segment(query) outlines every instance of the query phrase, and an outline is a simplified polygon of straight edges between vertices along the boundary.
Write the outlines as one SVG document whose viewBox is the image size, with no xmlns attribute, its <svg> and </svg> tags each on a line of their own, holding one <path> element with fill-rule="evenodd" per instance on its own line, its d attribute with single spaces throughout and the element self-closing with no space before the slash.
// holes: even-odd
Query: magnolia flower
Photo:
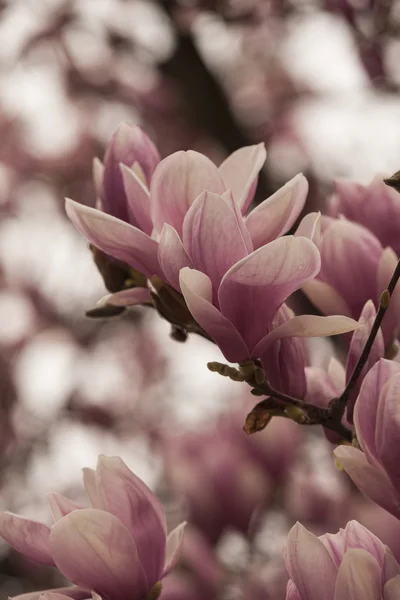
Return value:
<svg viewBox="0 0 400 600">
<path fill-rule="evenodd" d="M 400 519 L 400 423 L 398 417 L 398 406 L 400 390 L 400 364 L 386 359 L 380 359 L 369 372 L 363 381 L 358 398 L 355 405 L 354 416 L 355 429 L 359 443 L 363 451 L 353 447 L 343 446 L 336 448 L 335 455 L 340 464 L 360 490 L 369 498 Z"/>
<path fill-rule="evenodd" d="M 316 240 L 321 256 L 321 268 L 316 278 L 305 283 L 303 290 L 318 309 L 324 314 L 342 314 L 358 319 L 365 302 L 370 299 L 378 306 L 381 292 L 386 288 L 397 264 L 397 257 L 391 248 L 383 249 L 378 239 L 369 231 L 362 226 L 342 218 L 336 219 L 322 216 L 322 232 L 320 238 Z M 396 337 L 399 326 L 400 312 L 400 287 L 398 285 L 382 324 L 385 343 L 387 345 Z"/>
<path fill-rule="evenodd" d="M 84 469 L 84 483 L 92 508 L 82 508 L 60 494 L 49 494 L 47 498 L 54 520 L 52 527 L 6 512 L 0 513 L 0 536 L 17 550 L 32 560 L 48 565 L 57 566 L 61 573 L 82 590 L 94 591 L 104 600 L 143 600 L 160 580 L 174 568 L 178 560 L 182 540 L 184 524 L 180 525 L 167 536 L 165 516 L 161 503 L 142 481 L 132 473 L 120 458 L 100 456 L 96 470 Z"/>
<path fill-rule="evenodd" d="M 367 187 L 351 181 L 337 181 L 335 185 L 335 193 L 329 202 L 329 213 L 335 217 L 342 215 L 348 219 L 362 225 L 368 229 L 378 238 L 382 245 L 392 247 L 396 253 L 400 255 L 400 240 L 399 236 L 400 216 L 400 196 L 398 192 L 385 184 L 382 177 L 376 176 Z"/>
<path fill-rule="evenodd" d="M 320 267 L 319 253 L 312 240 L 317 228 L 318 215 L 304 218 L 295 237 L 280 238 L 293 224 L 303 207 L 308 187 L 306 179 L 300 174 L 244 218 L 245 212 L 253 195 L 258 173 L 265 159 L 265 150 L 263 144 L 237 150 L 218 168 L 206 157 L 195 152 L 178 152 L 161 161 L 155 169 L 148 190 L 135 171 L 122 167 L 125 194 L 132 214 L 139 215 L 139 207 L 152 223 L 144 228 L 139 217 L 135 218 L 140 227 L 132 225 L 109 214 L 67 200 L 67 212 L 76 227 L 100 250 L 151 278 L 155 275 L 183 294 L 188 307 L 195 320 L 220 347 L 228 361 L 237 362 L 260 357 L 271 343 L 283 337 L 303 335 L 330 335 L 354 329 L 354 322 L 342 317 L 328 321 L 312 316 L 306 323 L 302 316 L 300 323 L 294 319 L 275 329 L 272 338 L 265 339 L 272 329 L 279 309 L 288 296 L 317 275 Z M 152 302 L 150 291 L 145 288 L 122 290 L 108 298 L 107 302 L 122 305 Z M 117 131 L 110 145 L 115 146 L 121 134 Z M 109 149 L 106 156 L 121 155 Z M 125 136 L 126 124 L 122 130 Z"/>
<path fill-rule="evenodd" d="M 336 534 L 326 534 L 318 538 L 298 523 L 290 531 L 284 553 L 284 560 L 290 579 L 287 589 L 287 600 L 393 600 L 400 597 L 400 568 L 390 551 L 380 540 L 364 527 L 355 521 L 351 521 Z"/>
<path fill-rule="evenodd" d="M 185 216 L 195 201 L 205 190 L 220 197 L 225 196 L 212 213 L 213 196 L 208 199 L 206 214 L 202 219 L 202 203 L 198 203 L 185 228 L 203 228 L 206 222 L 215 217 L 214 226 L 222 237 L 219 244 L 224 246 L 227 264 L 225 270 L 240 258 L 286 232 L 293 225 L 304 205 L 308 187 L 306 179 L 300 174 L 253 211 L 245 219 L 242 215 L 246 212 L 255 192 L 258 174 L 265 160 L 266 152 L 263 144 L 241 148 L 228 157 L 218 169 L 207 157 L 193 151 L 178 152 L 159 162 L 158 154 L 152 143 L 139 128 L 122 124 L 114 134 L 107 149 L 104 166 L 96 160 L 94 171 L 97 193 L 100 200 L 97 210 L 67 200 L 67 212 L 76 227 L 100 250 L 149 277 L 157 275 L 179 290 L 179 268 L 183 266 L 195 266 L 196 257 L 187 256 L 190 233 L 184 233 Z M 135 303 L 137 290 L 131 291 L 116 302 Z M 202 238 L 203 245 L 211 234 L 208 223 Z M 182 248 L 182 238 L 186 248 Z"/>
</svg>

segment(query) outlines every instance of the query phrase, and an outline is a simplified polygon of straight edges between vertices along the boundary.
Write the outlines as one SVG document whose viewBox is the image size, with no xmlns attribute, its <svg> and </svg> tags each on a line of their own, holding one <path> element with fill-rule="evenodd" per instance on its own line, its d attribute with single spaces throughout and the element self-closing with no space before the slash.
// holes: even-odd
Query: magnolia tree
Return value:
<svg viewBox="0 0 400 600">
<path fill-rule="evenodd" d="M 392 600 L 400 597 L 400 556 L 349 514 L 340 493 L 345 471 L 363 495 L 392 515 L 393 532 L 400 518 L 399 403 L 400 369 L 397 359 L 400 312 L 400 298 L 397 232 L 400 226 L 400 200 L 397 176 L 365 187 L 353 183 L 338 184 L 327 214 L 303 212 L 308 192 L 308 180 L 300 173 L 252 210 L 252 203 L 266 155 L 264 144 L 241 147 L 218 166 L 197 151 L 179 151 L 161 160 L 156 146 L 141 128 L 123 122 L 112 135 L 102 162 L 95 158 L 93 171 L 97 202 L 95 208 L 67 198 L 65 212 L 87 241 L 109 292 L 87 316 L 104 319 L 143 307 L 168 323 L 175 343 L 185 343 L 190 336 L 199 336 L 218 347 L 225 360 L 208 362 L 208 369 L 246 389 L 247 416 L 233 409 L 214 427 L 155 442 L 165 459 L 165 479 L 186 501 L 188 524 L 180 523 L 169 532 L 163 507 L 156 495 L 117 457 L 100 456 L 95 470 L 86 468 L 83 477 L 89 508 L 57 492 L 46 495 L 53 521 L 51 526 L 5 511 L 0 514 L 0 536 L 29 560 L 56 568 L 67 581 L 62 588 L 29 593 L 24 598 L 43 600 L 81 599 L 128 600 L 229 597 L 232 588 L 244 598 L 282 598 L 282 593 L 261 587 L 258 580 L 267 556 L 245 569 L 222 565 L 215 553 L 214 544 L 226 528 L 248 533 L 253 542 L 263 527 L 263 509 L 285 504 L 288 513 L 310 524 L 312 532 L 299 522 L 292 528 L 281 550 L 287 572 L 287 600 Z M 332 478 L 332 489 L 325 493 L 296 462 L 300 453 L 299 432 L 308 427 L 323 431 L 330 443 L 325 458 L 317 461 Z M 335 337 L 339 357 L 321 365 L 312 356 L 312 338 Z M 293 476 L 284 498 L 277 496 L 278 483 L 292 470 Z M 306 312 L 297 292 L 301 291 L 311 301 Z M 178 577 L 184 564 L 191 577 Z M 344 525 L 336 534 L 327 530 Z"/>
</svg>

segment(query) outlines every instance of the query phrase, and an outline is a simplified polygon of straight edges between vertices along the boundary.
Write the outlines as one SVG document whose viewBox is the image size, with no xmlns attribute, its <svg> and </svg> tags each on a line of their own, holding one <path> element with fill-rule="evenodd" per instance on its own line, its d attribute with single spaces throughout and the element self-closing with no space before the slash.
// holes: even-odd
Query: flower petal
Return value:
<svg viewBox="0 0 400 600">
<path fill-rule="evenodd" d="M 307 214 L 301 221 L 294 234 L 296 237 L 301 236 L 306 237 L 315 243 L 318 247 L 320 243 L 321 229 L 321 212 L 313 212 Z"/>
<path fill-rule="evenodd" d="M 246 218 L 246 224 L 251 236 L 254 248 L 256 249 L 279 237 L 288 231 L 294 224 L 304 206 L 308 190 L 308 183 L 306 179 L 302 174 L 298 174 L 270 197 L 263 202 L 252 211 Z"/>
<path fill-rule="evenodd" d="M 377 456 L 382 466 L 386 472 L 400 496 L 400 423 L 399 408 L 400 386 L 400 372 L 389 379 L 381 389 L 377 409 L 375 435 L 375 440 Z"/>
<path fill-rule="evenodd" d="M 160 579 L 164 565 L 166 548 L 166 523 L 164 511 L 161 503 L 155 495 L 125 464 L 119 457 L 108 457 L 101 455 L 96 469 L 97 485 L 104 499 L 107 510 L 116 516 L 131 534 L 135 542 L 139 558 L 145 572 L 150 588 Z"/>
<path fill-rule="evenodd" d="M 308 279 L 312 278 L 318 273 L 320 266 L 319 252 L 314 244 L 306 238 L 289 236 L 274 241 L 260 248 L 238 262 L 227 272 L 222 280 L 218 296 L 222 314 L 233 323 L 244 339 L 251 353 L 257 344 L 268 332 L 272 324 L 272 320 L 282 303 Z"/>
<path fill-rule="evenodd" d="M 49 545 L 50 528 L 44 524 L 7 512 L 0 512 L 0 536 L 9 544 L 19 552 L 28 558 L 36 562 L 53 566 L 54 562 Z"/>
<path fill-rule="evenodd" d="M 52 589 L 43 591 L 38 591 L 15 596 L 10 600 L 38 600 L 42 594 L 47 594 L 52 593 L 61 594 L 63 598 L 71 598 L 75 600 L 87 600 L 90 596 L 90 592 L 76 586 L 66 586 L 68 587 L 56 588 Z"/>
<path fill-rule="evenodd" d="M 57 592 L 45 591 L 47 592 L 42 592 L 39 597 L 39 600 L 65 600 L 69 597 Z"/>
<path fill-rule="evenodd" d="M 269 382 L 273 388 L 297 398 L 304 398 L 307 390 L 305 371 L 307 356 L 306 348 L 304 346 L 303 340 L 291 337 L 289 338 L 276 340 L 260 357 L 261 363 Z M 283 324 L 293 319 L 293 312 L 283 303 L 274 320 L 274 330 Z"/>
<path fill-rule="evenodd" d="M 64 517 L 53 526 L 50 537 L 50 545 L 56 565 L 64 576 L 80 587 L 93 590 L 102 596 L 116 600 L 125 600 L 131 596 L 134 589 L 137 597 L 146 597 L 150 589 L 144 572 L 140 562 L 134 541 L 130 533 L 117 517 L 107 512 L 93 509 L 85 509 L 75 511 Z"/>
<path fill-rule="evenodd" d="M 313 315 L 299 315 L 276 328 L 259 342 L 254 350 L 254 355 L 261 355 L 273 343 L 277 340 L 289 337 L 324 337 L 338 335 L 356 330 L 359 326 L 358 322 L 348 317 L 339 315 L 334 315 L 326 317 Z"/>
<path fill-rule="evenodd" d="M 376 237 L 365 228 L 347 220 L 341 219 L 332 222 L 322 236 L 322 241 L 320 247 L 322 265 L 319 277 L 331 285 L 343 297 L 350 308 L 353 316 L 358 319 L 367 298 L 376 300 L 376 286 L 378 267 L 382 252 L 382 246 Z"/>
<path fill-rule="evenodd" d="M 357 364 L 368 338 L 374 323 L 376 315 L 376 310 L 372 300 L 368 300 L 363 309 L 359 319 L 359 326 L 355 331 L 351 339 L 346 365 L 346 380 L 349 380 Z M 363 368 L 356 384 L 350 394 L 347 404 L 347 418 L 351 423 L 353 420 L 354 405 L 356 400 L 363 380 L 365 376 L 372 367 L 384 354 L 385 350 L 383 336 L 380 327 L 372 346 L 366 363 Z"/>
<path fill-rule="evenodd" d="M 264 164 L 266 157 L 266 152 L 264 143 L 259 143 L 261 144 L 240 148 L 227 157 L 220 166 L 219 170 L 222 175 L 223 180 L 227 189 L 231 189 L 236 203 L 244 214 L 252 201 L 255 191 L 258 174 Z"/>
<path fill-rule="evenodd" d="M 118 219 L 94 209 L 66 199 L 66 212 L 76 228 L 95 246 L 107 254 L 128 264 L 147 276 L 158 275 L 162 278 L 162 272 L 157 259 L 157 242 L 138 229 Z"/>
<path fill-rule="evenodd" d="M 99 493 L 97 486 L 96 474 L 95 470 L 88 468 L 83 468 L 83 479 L 85 490 L 91 505 L 93 508 L 98 509 L 105 510 L 106 508 L 104 501 L 102 497 Z"/>
<path fill-rule="evenodd" d="M 208 190 L 215 193 L 222 194 L 226 189 L 222 177 L 217 168 L 208 158 L 198 152 L 190 151 L 179 151 L 165 158 L 158 166 L 154 173 L 151 183 L 151 200 L 152 220 L 157 231 L 161 232 L 164 223 L 168 223 L 175 228 L 178 234 L 182 234 L 183 219 L 190 206 L 203 191 Z"/>
<path fill-rule="evenodd" d="M 381 596 L 381 581 L 379 565 L 373 556 L 371 556 L 366 550 L 353 548 L 346 551 L 339 569 L 338 573 L 335 590 L 334 600 L 380 600 Z"/>
<path fill-rule="evenodd" d="M 176 566 L 179 560 L 182 548 L 183 542 L 184 530 L 187 522 L 183 522 L 170 532 L 167 538 L 166 553 L 165 565 L 162 577 L 164 577 L 170 573 Z"/>
<path fill-rule="evenodd" d="M 400 597 L 400 575 L 397 575 L 396 577 L 390 580 L 385 584 L 383 592 L 383 600 L 398 600 Z"/>
<path fill-rule="evenodd" d="M 347 524 L 344 530 L 344 551 L 350 548 L 360 548 L 365 550 L 375 558 L 380 568 L 383 567 L 385 552 L 385 546 L 381 541 L 381 540 L 365 527 L 355 520 L 351 520 Z"/>
<path fill-rule="evenodd" d="M 96 194 L 97 199 L 102 203 L 104 196 L 103 180 L 104 174 L 104 166 L 102 162 L 96 157 L 94 157 L 92 165 L 92 172 L 93 178 Z"/>
<path fill-rule="evenodd" d="M 148 288 L 136 287 L 138 288 L 130 288 L 117 292 L 113 294 L 109 294 L 100 299 L 97 304 L 100 308 L 107 305 L 127 307 L 137 305 L 152 303 L 152 297 Z"/>
<path fill-rule="evenodd" d="M 132 126 L 127 123 L 122 123 L 116 130 L 112 136 L 107 148 L 104 160 L 104 197 L 103 204 L 105 212 L 123 220 L 128 222 L 128 210 L 127 203 L 122 176 L 120 169 L 120 162 L 130 167 L 137 161 L 145 177 L 147 185 L 149 183 L 155 168 L 160 160 L 159 154 L 154 144 L 142 130 L 136 126 Z"/>
<path fill-rule="evenodd" d="M 132 225 L 136 226 L 150 236 L 153 230 L 153 225 L 150 214 L 150 193 L 147 187 L 136 173 L 121 162 L 120 166 L 123 182 L 124 189 L 126 194 L 129 220 Z"/>
<path fill-rule="evenodd" d="M 230 208 L 225 200 L 216 194 L 205 191 L 194 202 L 187 213 L 183 225 L 183 243 L 196 269 L 206 274 L 212 281 L 214 292 L 217 291 L 222 278 L 230 267 L 248 254 L 247 248 L 239 227 L 236 215 Z"/>
<path fill-rule="evenodd" d="M 250 233 L 246 227 L 245 220 L 241 213 L 239 208 L 233 197 L 232 191 L 230 189 L 223 193 L 221 197 L 225 200 L 232 210 L 236 218 L 237 224 L 239 228 L 240 232 L 240 236 L 243 240 L 248 254 L 250 254 L 254 250 L 252 241 Z"/>
<path fill-rule="evenodd" d="M 389 479 L 383 470 L 370 464 L 367 460 L 363 452 L 355 448 L 347 446 L 338 446 L 334 452 L 335 456 L 341 465 L 353 482 L 365 496 L 398 518 L 400 517 L 400 501 Z"/>
<path fill-rule="evenodd" d="M 354 421 L 357 434 L 358 440 L 369 461 L 376 465 L 380 465 L 375 438 L 379 399 L 382 388 L 389 379 L 400 372 L 400 366 L 398 363 L 384 359 L 380 359 L 370 370 L 365 377 L 361 386 L 359 395 L 355 405 L 354 416 Z"/>
<path fill-rule="evenodd" d="M 284 550 L 283 557 L 289 575 L 296 587 L 302 600 L 332 600 L 336 577 L 337 569 L 328 551 L 320 540 L 299 523 L 297 523 L 289 532 L 287 544 Z"/>
<path fill-rule="evenodd" d="M 332 286 L 325 282 L 315 279 L 305 283 L 302 288 L 302 290 L 315 307 L 321 312 L 326 315 L 341 314 L 350 317 L 352 316 L 351 309 L 343 298 Z"/>
<path fill-rule="evenodd" d="M 165 278 L 176 290 L 180 291 L 179 280 L 179 273 L 181 268 L 188 267 L 193 267 L 192 261 L 188 255 L 178 234 L 174 228 L 168 224 L 166 222 L 162 229 L 159 243 L 158 256 L 159 262 L 163 271 Z"/>
<path fill-rule="evenodd" d="M 219 347 L 229 362 L 240 362 L 249 358 L 249 352 L 243 339 L 232 323 L 222 315 L 220 311 L 212 304 L 212 287 L 211 280 L 204 274 L 198 271 L 187 268 L 183 268 L 180 273 L 180 286 L 187 305 L 194 318 L 197 322 L 212 338 Z"/>
<path fill-rule="evenodd" d="M 54 521 L 57 521 L 74 510 L 82 509 L 83 507 L 72 501 L 68 498 L 58 493 L 49 493 L 46 495 L 46 499 L 49 505 Z"/>
</svg>

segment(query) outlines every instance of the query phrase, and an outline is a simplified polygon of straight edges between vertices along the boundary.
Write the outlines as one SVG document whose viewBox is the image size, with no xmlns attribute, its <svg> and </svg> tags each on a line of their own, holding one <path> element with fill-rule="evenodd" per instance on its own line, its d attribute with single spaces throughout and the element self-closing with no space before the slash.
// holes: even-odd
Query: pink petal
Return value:
<svg viewBox="0 0 400 600">
<path fill-rule="evenodd" d="M 400 574 L 394 578 L 390 580 L 385 584 L 383 592 L 383 600 L 398 600 L 400 597 Z"/>
<path fill-rule="evenodd" d="M 69 587 L 56 588 L 44 591 L 38 591 L 24 594 L 12 597 L 12 600 L 39 600 L 42 594 L 56 593 L 58 595 L 62 595 L 63 598 L 78 600 L 87 600 L 90 596 L 90 592 L 81 588 L 74 586 L 67 586 Z"/>
<path fill-rule="evenodd" d="M 235 215 L 237 224 L 240 231 L 240 236 L 243 240 L 248 254 L 249 254 L 254 250 L 252 241 L 250 233 L 246 227 L 245 220 L 241 213 L 239 208 L 233 197 L 232 190 L 228 190 L 223 193 L 221 197 L 223 198 L 230 207 Z"/>
<path fill-rule="evenodd" d="M 240 148 L 227 157 L 220 166 L 219 169 L 226 187 L 226 189 L 231 189 L 236 203 L 244 214 L 252 201 L 255 191 L 258 174 L 264 164 L 266 157 L 265 145 L 261 143 L 257 145 Z"/>
<path fill-rule="evenodd" d="M 139 558 L 145 572 L 150 588 L 160 579 L 165 560 L 166 544 L 166 523 L 164 511 L 162 505 L 153 492 L 136 476 L 130 470 L 119 457 L 107 457 L 100 455 L 96 471 L 98 489 L 101 490 L 108 511 L 115 515 L 130 532 L 135 542 Z"/>
<path fill-rule="evenodd" d="M 104 195 L 103 181 L 104 173 L 104 166 L 102 162 L 96 157 L 93 159 L 92 170 L 93 178 L 96 194 L 96 198 L 102 202 Z"/>
<path fill-rule="evenodd" d="M 180 291 L 179 280 L 179 273 L 181 268 L 188 267 L 193 267 L 193 263 L 188 255 L 178 234 L 175 229 L 166 223 L 162 229 L 159 243 L 158 258 L 166 280 L 172 286 L 177 290 Z"/>
<path fill-rule="evenodd" d="M 211 280 L 204 274 L 198 271 L 187 268 L 183 268 L 180 273 L 180 286 L 184 297 L 190 311 L 196 321 L 213 339 L 229 362 L 240 362 L 248 359 L 249 353 L 245 343 L 236 328 L 221 313 L 212 303 L 212 287 Z"/>
<path fill-rule="evenodd" d="M 115 293 L 106 295 L 97 303 L 100 308 L 107 305 L 128 307 L 130 306 L 153 303 L 149 288 L 129 288 Z"/>
<path fill-rule="evenodd" d="M 334 315 L 326 317 L 313 315 L 299 315 L 276 328 L 259 342 L 254 350 L 254 356 L 262 354 L 273 343 L 277 340 L 289 337 L 325 337 L 343 334 L 356 329 L 359 327 L 358 322 L 351 318 L 339 315 Z"/>
<path fill-rule="evenodd" d="M 147 187 L 133 170 L 121 163 L 120 167 L 127 201 L 129 220 L 132 225 L 136 226 L 150 236 L 153 230 L 153 225 L 150 214 L 150 193 Z"/>
<path fill-rule="evenodd" d="M 66 199 L 66 212 L 76 228 L 95 246 L 107 254 L 131 266 L 147 276 L 158 275 L 163 276 L 157 258 L 157 242 L 138 229 L 118 219 L 94 209 Z"/>
<path fill-rule="evenodd" d="M 52 592 L 48 591 L 40 594 L 39 599 L 40 600 L 64 600 L 68 599 L 68 596 L 66 596 L 57 592 Z M 86 592 L 87 595 L 90 592 Z"/>
<path fill-rule="evenodd" d="M 397 284 L 391 297 L 389 306 L 382 322 L 382 329 L 384 336 L 386 347 L 398 336 L 400 325 L 400 285 Z M 377 292 L 379 297 L 383 290 L 387 287 L 397 265 L 398 259 L 392 248 L 385 248 L 382 253 L 378 269 L 377 282 Z"/>
<path fill-rule="evenodd" d="M 222 280 L 218 296 L 222 313 L 238 329 L 251 353 L 271 327 L 273 318 L 282 303 L 308 279 L 312 278 L 318 273 L 320 266 L 319 252 L 313 243 L 305 238 L 288 236 L 274 241 L 267 245 L 260 248 L 238 262 L 227 272 Z"/>
<path fill-rule="evenodd" d="M 321 212 L 314 212 L 306 215 L 301 221 L 294 234 L 296 237 L 301 236 L 306 237 L 315 243 L 318 247 L 320 243 L 321 233 Z"/>
<path fill-rule="evenodd" d="M 375 433 L 375 440 L 377 456 L 382 466 L 385 470 L 394 486 L 400 495 L 400 427 L 399 408 L 400 386 L 400 373 L 392 377 L 385 383 L 381 389 L 377 410 Z"/>
<path fill-rule="evenodd" d="M 350 548 L 360 548 L 365 550 L 374 557 L 381 568 L 383 567 L 386 546 L 371 532 L 365 527 L 356 521 L 352 520 L 347 523 L 344 532 L 344 549 L 345 551 Z"/>
<path fill-rule="evenodd" d="M 50 493 L 46 495 L 46 499 L 49 505 L 54 521 L 57 521 L 74 510 L 82 509 L 83 507 L 72 501 L 66 497 L 61 494 L 57 493 Z"/>
<path fill-rule="evenodd" d="M 0 512 L 0 536 L 9 544 L 19 552 L 28 558 L 36 562 L 53 566 L 54 562 L 49 545 L 50 528 L 42 523 L 30 520 L 8 512 Z"/>
<path fill-rule="evenodd" d="M 97 489 L 96 471 L 92 469 L 88 468 L 83 468 L 83 479 L 85 490 L 91 505 L 94 509 L 98 509 L 105 510 L 106 506 L 104 500 L 99 492 L 98 487 Z"/>
<path fill-rule="evenodd" d="M 125 600 L 134 594 L 135 598 L 146 597 L 150 589 L 144 572 L 139 559 L 135 543 L 130 533 L 117 517 L 107 512 L 93 509 L 75 511 L 64 517 L 53 526 L 50 537 L 50 544 L 56 565 L 64 576 L 80 587 L 93 590 L 102 596 L 116 600 Z"/>
<path fill-rule="evenodd" d="M 382 574 L 382 581 L 384 582 L 389 580 L 395 577 L 400 574 L 400 567 L 396 559 L 393 555 L 391 550 L 385 545 Z"/>
<path fill-rule="evenodd" d="M 365 346 L 373 325 L 376 315 L 376 310 L 373 301 L 369 300 L 365 305 L 362 311 L 359 321 L 359 326 L 352 336 L 347 358 L 346 367 L 346 379 L 349 380 Z M 381 329 L 380 328 L 373 344 L 367 360 L 356 385 L 353 389 L 347 403 L 347 417 L 352 423 L 354 406 L 362 381 L 367 373 L 378 360 L 384 356 L 385 351 L 383 337 Z"/>
<path fill-rule="evenodd" d="M 355 405 L 354 416 L 354 422 L 359 442 L 369 461 L 379 466 L 380 461 L 377 450 L 375 438 L 379 399 L 381 391 L 386 382 L 397 373 L 400 373 L 400 366 L 398 363 L 384 359 L 380 359 L 370 370 L 365 377 L 361 386 L 359 395 Z"/>
<path fill-rule="evenodd" d="M 342 219 L 333 222 L 323 234 L 320 248 L 322 265 L 319 277 L 331 285 L 345 300 L 350 307 L 353 316 L 358 318 L 367 299 L 376 299 L 376 283 L 378 266 L 382 251 L 381 244 L 374 235 L 364 228 L 352 222 Z"/>
<path fill-rule="evenodd" d="M 236 215 L 229 207 L 226 201 L 217 195 L 206 191 L 197 198 L 188 211 L 183 224 L 183 243 L 196 269 L 205 273 L 211 279 L 214 291 L 217 291 L 222 278 L 230 267 L 248 254 L 245 242 L 241 234 Z"/>
<path fill-rule="evenodd" d="M 340 464 L 355 484 L 364 495 L 371 500 L 398 518 L 400 515 L 400 501 L 389 479 L 383 470 L 370 464 L 367 460 L 363 452 L 355 448 L 347 446 L 340 446 L 335 449 L 334 453 Z"/>
<path fill-rule="evenodd" d="M 337 570 L 329 553 L 322 542 L 299 523 L 297 523 L 289 532 L 287 544 L 284 550 L 283 557 L 289 575 L 296 587 L 302 600 L 332 600 Z"/>
<path fill-rule="evenodd" d="M 286 600 L 305 600 L 300 595 L 297 589 L 292 580 L 289 580 L 288 583 L 286 593 Z"/>
<path fill-rule="evenodd" d="M 170 573 L 176 566 L 179 560 L 183 544 L 184 529 L 187 523 L 183 522 L 170 532 L 167 538 L 166 553 L 165 565 L 162 577 L 164 577 Z"/>
<path fill-rule="evenodd" d="M 246 219 L 246 224 L 252 238 L 254 248 L 256 249 L 274 240 L 288 231 L 294 224 L 304 206 L 308 190 L 308 183 L 306 179 L 302 174 L 298 174 L 270 197 L 263 202 L 250 213 Z"/>
<path fill-rule="evenodd" d="M 304 398 L 307 388 L 305 372 L 305 366 L 307 358 L 307 353 L 302 340 L 298 338 L 291 337 L 286 339 L 277 339 L 260 357 L 262 366 L 272 387 L 280 391 L 298 398 Z M 283 303 L 274 320 L 274 330 L 292 319 L 294 313 Z"/>
<path fill-rule="evenodd" d="M 127 123 L 122 123 L 114 133 L 108 145 L 104 160 L 104 199 L 103 203 L 105 211 L 125 221 L 128 221 L 128 213 L 127 202 L 120 167 L 120 162 L 130 167 L 136 162 L 139 164 L 144 174 L 147 184 L 149 184 L 155 168 L 160 160 L 159 154 L 154 144 L 142 130 L 136 126 L 132 126 Z"/>
<path fill-rule="evenodd" d="M 379 565 L 375 559 L 366 551 L 362 549 L 349 549 L 345 554 L 339 569 L 335 589 L 334 600 L 381 600 L 381 581 Z"/>
<path fill-rule="evenodd" d="M 151 183 L 151 198 L 152 220 L 157 231 L 161 232 L 163 224 L 167 223 L 174 227 L 181 236 L 184 217 L 190 206 L 203 191 L 208 190 L 215 193 L 221 194 L 226 190 L 222 177 L 214 164 L 202 154 L 192 151 L 182 151 L 172 154 L 161 162 L 154 173 Z"/>
<path fill-rule="evenodd" d="M 339 314 L 345 315 L 350 317 L 352 315 L 351 310 L 343 298 L 332 286 L 325 282 L 315 279 L 305 283 L 301 289 L 319 311 L 326 315 Z"/>
</svg>

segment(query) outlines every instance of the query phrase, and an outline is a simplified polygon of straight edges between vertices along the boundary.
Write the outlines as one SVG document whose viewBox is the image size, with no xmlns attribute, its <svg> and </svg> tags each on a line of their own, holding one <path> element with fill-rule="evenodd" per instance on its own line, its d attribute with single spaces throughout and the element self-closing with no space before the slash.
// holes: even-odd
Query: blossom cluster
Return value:
<svg viewBox="0 0 400 600">
<path fill-rule="evenodd" d="M 218 167 L 201 153 L 179 151 L 162 160 L 156 146 L 140 128 L 124 123 L 114 132 L 102 162 L 95 158 L 93 171 L 97 200 L 95 208 L 67 199 L 66 211 L 73 224 L 88 240 L 108 292 L 91 315 L 115 314 L 139 305 L 154 309 L 171 325 L 174 338 L 185 342 L 189 334 L 197 334 L 216 344 L 228 363 L 209 363 L 209 369 L 250 386 L 252 395 L 264 398 L 249 412 L 244 429 L 249 433 L 261 430 L 278 416 L 286 421 L 266 453 L 256 452 L 236 435 L 241 425 L 206 431 L 193 438 L 189 435 L 163 447 L 167 478 L 189 505 L 190 520 L 213 542 L 225 527 L 247 532 L 258 509 L 273 503 L 281 472 L 294 462 L 297 446 L 292 420 L 302 425 L 321 425 L 329 441 L 338 445 L 334 452 L 337 463 L 365 496 L 400 520 L 400 427 L 399 410 L 400 366 L 396 359 L 400 318 L 400 300 L 397 233 L 400 227 L 400 196 L 378 179 L 368 187 L 338 181 L 327 215 L 304 213 L 308 189 L 307 179 L 300 173 L 255 208 L 249 211 L 266 157 L 264 144 L 239 148 Z M 28 595 L 31 600 L 62 600 L 66 598 L 102 600 L 152 600 L 163 594 L 161 581 L 176 567 L 182 550 L 184 522 L 168 535 L 163 504 L 120 458 L 100 456 L 95 470 L 84 468 L 84 484 L 91 508 L 82 507 L 57 492 L 46 496 L 54 522 L 51 526 L 6 512 L 0 513 L 0 536 L 28 559 L 56 568 L 73 586 Z M 298 523 L 290 531 L 283 553 L 288 577 L 287 600 L 392 600 L 400 597 L 400 566 L 388 547 L 358 522 L 350 521 L 339 533 L 317 536 Z M 346 356 L 345 367 L 335 356 L 315 364 L 308 338 L 340 336 L 340 353 Z M 206 577 L 209 595 L 220 585 L 219 570 L 211 566 Z M 304 296 L 314 305 L 303 315 Z M 212 562 L 203 544 L 204 562 Z"/>
</svg>

